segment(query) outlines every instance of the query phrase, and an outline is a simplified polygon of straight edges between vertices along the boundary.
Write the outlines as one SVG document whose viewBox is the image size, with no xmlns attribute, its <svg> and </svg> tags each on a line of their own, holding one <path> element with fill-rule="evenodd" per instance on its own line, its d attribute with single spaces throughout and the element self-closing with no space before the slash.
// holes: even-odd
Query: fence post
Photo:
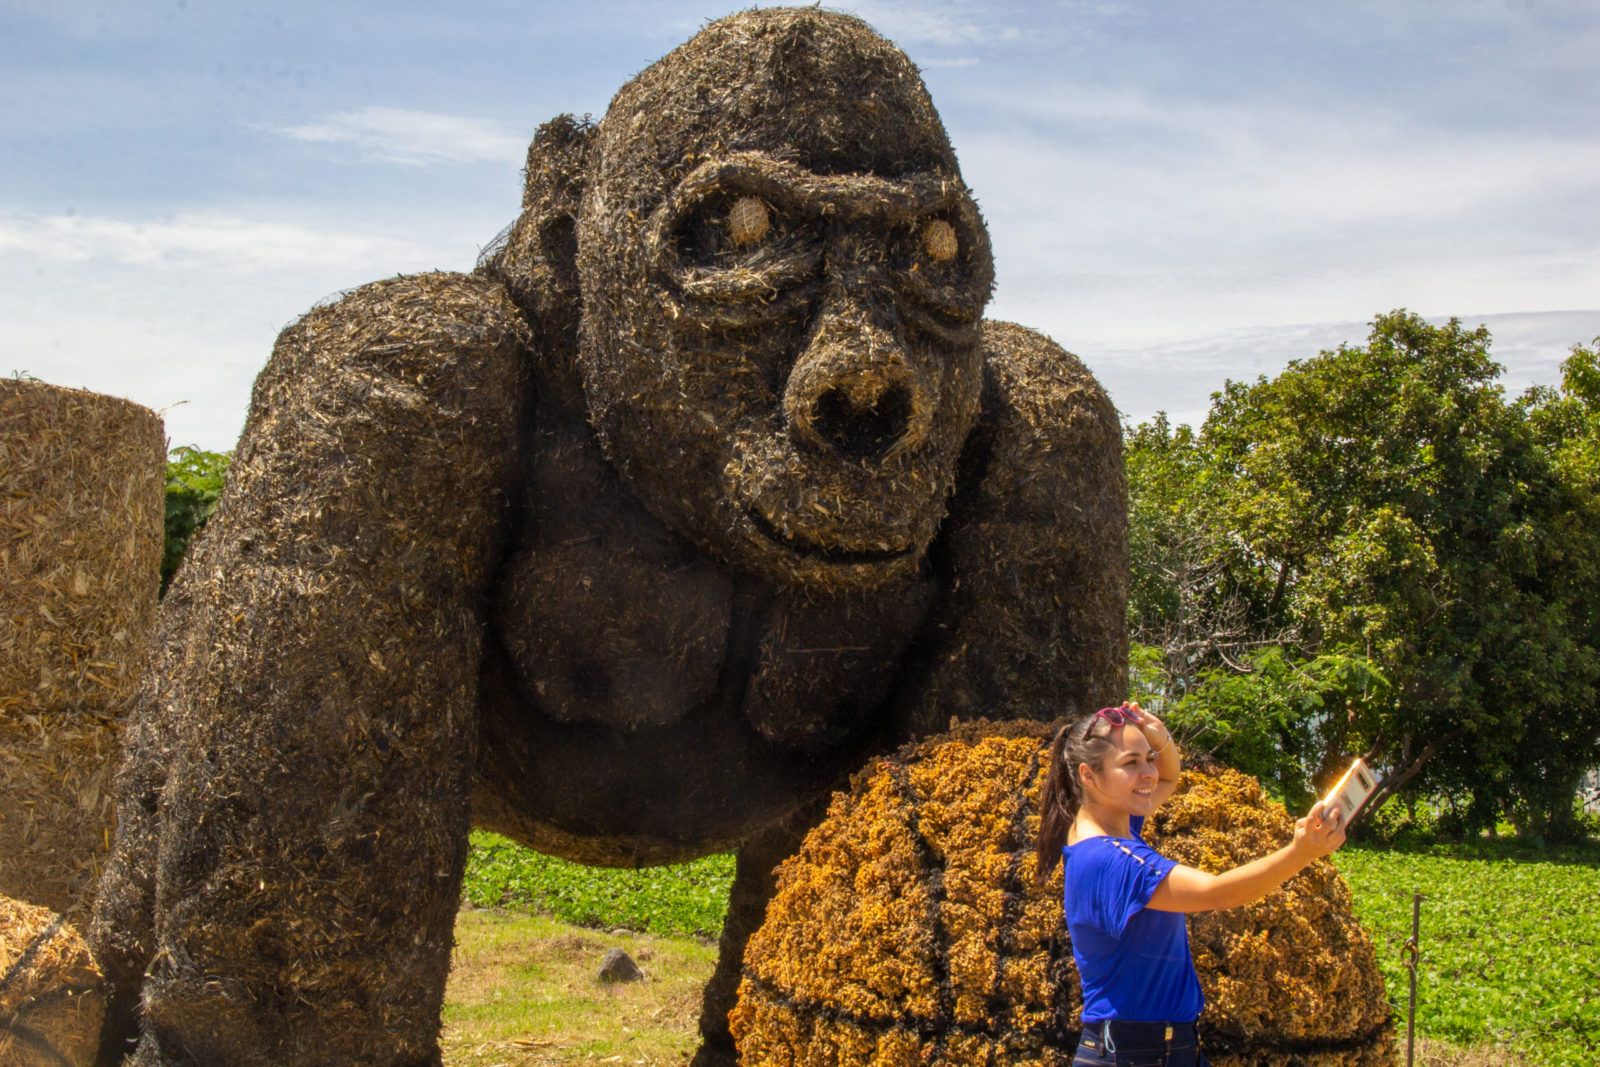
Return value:
<svg viewBox="0 0 1600 1067">
<path fill-rule="evenodd" d="M 1415 1023 L 1415 1015 L 1417 991 L 1417 970 L 1420 957 L 1420 907 L 1424 896 L 1419 893 L 1413 893 L 1413 917 L 1411 937 L 1404 944 L 1403 951 L 1406 955 L 1405 967 L 1409 970 L 1409 991 L 1407 1033 L 1407 1067 L 1414 1067 Z"/>
</svg>

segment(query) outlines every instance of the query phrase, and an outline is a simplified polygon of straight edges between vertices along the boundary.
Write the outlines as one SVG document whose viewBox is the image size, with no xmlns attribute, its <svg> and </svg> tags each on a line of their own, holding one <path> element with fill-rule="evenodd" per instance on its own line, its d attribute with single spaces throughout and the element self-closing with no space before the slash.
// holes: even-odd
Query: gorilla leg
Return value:
<svg viewBox="0 0 1600 1067">
<path fill-rule="evenodd" d="M 480 279 L 430 274 L 370 285 L 288 327 L 261 377 L 219 512 L 179 577 L 118 790 L 124 820 L 96 912 L 95 941 L 107 951 L 124 1005 L 132 982 L 143 976 L 140 1064 L 437 1064 L 437 1032 L 468 827 L 485 591 L 505 528 L 505 493 L 515 459 L 525 327 L 498 286 Z"/>
<path fill-rule="evenodd" d="M 719 958 L 714 974 L 704 990 L 699 1026 L 703 1043 L 691 1063 L 691 1067 L 736 1067 L 737 1058 L 728 1024 L 728 1014 L 736 1004 L 746 942 L 763 923 L 766 908 L 776 889 L 776 868 L 798 849 L 808 830 L 820 820 L 825 810 L 826 798 L 807 806 L 784 824 L 754 836 L 739 847 L 727 915 L 719 941 Z"/>
</svg>

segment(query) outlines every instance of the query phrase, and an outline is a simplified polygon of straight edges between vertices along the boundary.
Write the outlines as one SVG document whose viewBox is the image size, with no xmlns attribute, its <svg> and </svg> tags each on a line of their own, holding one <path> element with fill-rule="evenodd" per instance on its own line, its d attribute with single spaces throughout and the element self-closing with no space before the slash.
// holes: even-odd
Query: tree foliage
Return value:
<svg viewBox="0 0 1600 1067">
<path fill-rule="evenodd" d="M 1133 574 L 1131 622 L 1149 690 L 1192 735 L 1224 758 L 1270 775 L 1293 801 L 1303 801 L 1353 754 L 1370 752 L 1399 780 L 1415 771 L 1418 787 L 1470 796 L 1482 822 L 1506 814 L 1531 833 L 1570 834 L 1573 787 L 1600 739 L 1596 702 L 1600 641 L 1600 514 L 1596 510 L 1600 374 L 1593 351 L 1575 347 L 1562 386 L 1507 400 L 1485 329 L 1433 325 L 1401 310 L 1375 319 L 1367 342 L 1291 363 L 1277 378 L 1225 383 L 1199 433 L 1156 419 L 1128 432 Z"/>
<path fill-rule="evenodd" d="M 165 487 L 164 545 L 161 567 L 161 594 L 165 594 L 191 541 L 212 515 L 220 498 L 231 454 L 205 451 L 189 446 L 180 446 L 169 451 Z"/>
</svg>

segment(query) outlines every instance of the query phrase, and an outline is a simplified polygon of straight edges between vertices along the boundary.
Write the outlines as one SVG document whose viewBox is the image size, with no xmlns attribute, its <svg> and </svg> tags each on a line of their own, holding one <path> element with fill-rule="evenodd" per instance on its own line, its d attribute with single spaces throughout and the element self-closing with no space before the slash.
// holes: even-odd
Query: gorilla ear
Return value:
<svg viewBox="0 0 1600 1067">
<path fill-rule="evenodd" d="M 583 192 L 586 158 L 595 128 L 588 116 L 562 115 L 538 127 L 527 153 L 521 216 L 497 239 L 481 254 L 477 270 L 503 282 L 521 308 L 530 313 L 546 341 L 574 341 L 581 306 L 576 261 L 577 250 L 576 227 Z"/>
</svg>

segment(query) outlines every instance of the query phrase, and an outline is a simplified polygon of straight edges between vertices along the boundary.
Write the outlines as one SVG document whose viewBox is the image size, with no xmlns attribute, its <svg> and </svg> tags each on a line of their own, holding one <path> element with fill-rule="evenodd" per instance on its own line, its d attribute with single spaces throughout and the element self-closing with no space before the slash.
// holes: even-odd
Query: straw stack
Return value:
<svg viewBox="0 0 1600 1067">
<path fill-rule="evenodd" d="M 730 1023 L 743 1062 L 799 1065 L 1069 1064 L 1077 1040 L 1082 997 L 1061 912 L 1062 875 L 1036 885 L 1034 846 L 1050 726 L 1022 722 L 971 725 L 903 751 L 863 772 L 778 874 L 778 890 L 744 956 L 744 978 Z M 1350 891 L 1331 863 L 1321 861 L 1251 906 L 1191 917 L 1189 934 L 1207 1006 L 1199 1021 L 1207 1057 L 1219 1067 L 1392 1067 L 1396 1043 L 1372 941 L 1352 915 Z M 1164 854 L 1211 872 L 1272 851 L 1292 837 L 1293 821 L 1246 776 L 1227 770 L 1214 774 L 1186 771 L 1178 795 L 1146 825 L 1146 839 Z"/>
<path fill-rule="evenodd" d="M 164 438 L 159 416 L 126 400 L 24 380 L 0 379 L 0 892 L 82 918 L 105 851 L 111 822 L 110 775 L 118 744 L 117 725 L 137 681 L 156 610 L 163 507 Z"/>
<path fill-rule="evenodd" d="M 47 909 L 0 896 L 0 1063 L 10 1067 L 54 1067 L 94 1063 L 105 1009 L 102 978 L 81 937 L 61 917 Z"/>
</svg>

